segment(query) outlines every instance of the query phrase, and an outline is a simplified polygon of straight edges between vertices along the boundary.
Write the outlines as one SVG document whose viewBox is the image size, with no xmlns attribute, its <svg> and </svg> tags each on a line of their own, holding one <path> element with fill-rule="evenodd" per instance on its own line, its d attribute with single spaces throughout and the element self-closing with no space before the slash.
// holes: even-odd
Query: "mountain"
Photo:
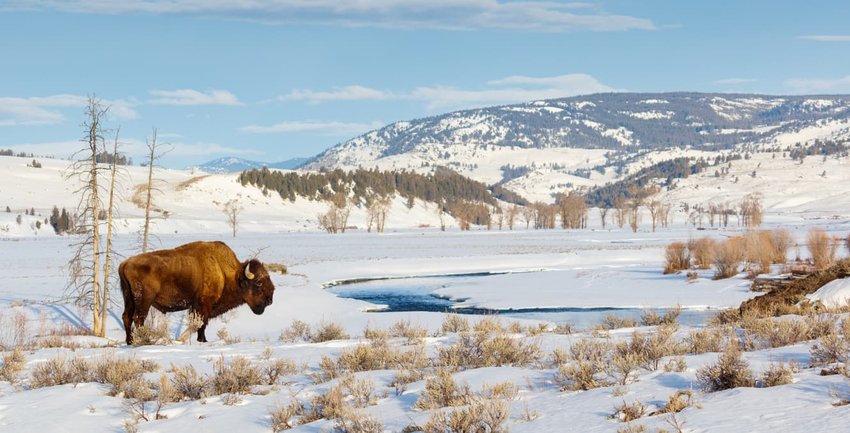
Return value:
<svg viewBox="0 0 850 433">
<path fill-rule="evenodd" d="M 397 122 L 346 141 L 319 154 L 301 167 L 305 169 L 375 167 L 387 170 L 400 169 L 427 171 L 436 166 L 445 166 L 487 184 L 500 183 L 531 199 L 551 200 L 551 193 L 602 185 L 649 164 L 678 157 L 713 158 L 720 152 L 742 152 L 771 148 L 787 150 L 797 143 L 850 138 L 850 95 L 818 96 L 776 96 L 744 94 L 698 93 L 608 93 L 465 110 L 414 120 Z"/>
<path fill-rule="evenodd" d="M 268 163 L 243 159 L 235 157 L 222 157 L 203 164 L 197 167 L 206 172 L 216 174 L 234 172 L 240 172 L 244 170 L 249 169 L 265 167 L 281 169 L 293 169 L 307 162 L 309 158 L 295 158 L 275 163 Z"/>
</svg>

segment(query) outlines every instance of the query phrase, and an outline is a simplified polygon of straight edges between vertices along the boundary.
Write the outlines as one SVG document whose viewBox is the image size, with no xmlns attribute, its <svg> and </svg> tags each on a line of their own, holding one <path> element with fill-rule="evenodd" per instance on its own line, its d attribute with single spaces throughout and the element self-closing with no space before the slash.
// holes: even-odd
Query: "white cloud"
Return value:
<svg viewBox="0 0 850 433">
<path fill-rule="evenodd" d="M 370 130 L 378 128 L 384 124 L 382 122 L 362 123 L 352 123 L 333 121 L 325 121 L 308 120 L 304 121 L 287 121 L 274 124 L 269 126 L 251 125 L 240 128 L 240 131 L 250 133 L 318 133 L 322 135 L 354 135 L 366 132 Z"/>
<path fill-rule="evenodd" d="M 850 35 L 806 35 L 798 37 L 799 39 L 806 40 L 822 42 L 850 42 Z"/>
<path fill-rule="evenodd" d="M 312 104 L 330 101 L 355 100 L 415 100 L 424 101 L 428 110 L 432 111 L 521 102 L 543 99 L 559 98 L 585 94 L 611 92 L 619 90 L 603 84 L 591 75 L 578 73 L 546 77 L 512 76 L 497 80 L 488 81 L 482 89 L 464 89 L 448 86 L 428 86 L 420 87 L 408 92 L 394 93 L 356 85 L 335 88 L 330 91 L 295 90 L 276 99 L 284 101 L 305 101 Z"/>
<path fill-rule="evenodd" d="M 524 102 L 536 100 L 558 98 L 595 93 L 613 92 L 619 90 L 602 83 L 592 76 L 585 74 L 567 74 L 558 76 L 544 77 L 512 76 L 497 80 L 489 81 L 484 89 L 469 90 L 445 86 L 418 87 L 408 97 L 425 101 L 428 109 L 433 111 L 438 110 L 468 108 L 478 106 Z"/>
<path fill-rule="evenodd" d="M 316 104 L 321 102 L 334 101 L 378 100 L 384 100 L 393 98 L 393 95 L 387 92 L 376 89 L 358 85 L 349 85 L 351 86 L 337 87 L 330 91 L 318 92 L 306 89 L 295 89 L 288 94 L 276 98 L 282 101 L 294 100 L 299 101 L 305 101 L 309 103 Z"/>
<path fill-rule="evenodd" d="M 757 79 L 747 78 L 743 78 L 736 77 L 732 78 L 721 79 L 714 81 L 714 84 L 725 85 L 736 85 L 754 83 L 758 81 Z"/>
<path fill-rule="evenodd" d="M 81 13 L 119 14 L 138 13 L 180 15 L 207 18 L 234 19 L 270 23 L 290 23 L 294 22 L 333 25 L 397 28 L 428 28 L 462 30 L 477 29 L 493 29 L 554 32 L 584 30 L 599 31 L 650 30 L 658 28 L 651 20 L 625 15 L 608 14 L 592 4 L 548 1 L 466 0 L 273 0 L 262 1 L 250 0 L 125 0 L 121 1 L 99 0 L 7 0 L 5 9 L 52 10 Z"/>
<path fill-rule="evenodd" d="M 203 92 L 192 89 L 179 89 L 170 91 L 162 90 L 152 90 L 148 93 L 158 98 L 149 100 L 147 103 L 161 105 L 189 106 L 202 105 L 243 105 L 233 93 L 225 90 L 211 90 Z"/>
<path fill-rule="evenodd" d="M 846 77 L 834 79 L 810 79 L 798 78 L 790 79 L 785 81 L 786 86 L 790 87 L 795 93 L 826 93 L 835 92 L 837 93 L 850 92 L 850 76 L 844 76 Z"/>
<path fill-rule="evenodd" d="M 69 108 L 84 108 L 88 103 L 88 97 L 84 96 L 68 94 L 60 94 L 42 97 L 0 97 L 0 126 L 37 125 L 61 124 L 66 118 L 63 111 Z M 102 104 L 110 107 L 109 114 L 118 119 L 133 119 L 137 117 L 136 111 L 132 107 L 134 103 L 124 100 L 101 100 Z M 82 116 L 82 110 L 78 115 Z"/>
</svg>

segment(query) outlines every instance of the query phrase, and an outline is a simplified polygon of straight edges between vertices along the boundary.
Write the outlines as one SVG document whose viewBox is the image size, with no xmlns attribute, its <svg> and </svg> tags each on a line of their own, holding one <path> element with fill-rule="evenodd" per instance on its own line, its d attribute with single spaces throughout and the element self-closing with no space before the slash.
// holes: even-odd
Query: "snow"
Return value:
<svg viewBox="0 0 850 433">
<path fill-rule="evenodd" d="M 139 432 L 269 432 L 269 409 L 298 398 L 306 401 L 335 383 L 316 384 L 308 374 L 317 371 L 323 355 L 333 357 L 361 342 L 364 327 L 385 328 L 402 319 L 429 329 L 423 345 L 430 356 L 455 341 L 456 335 L 435 335 L 445 314 L 426 312 L 370 313 L 368 302 L 337 297 L 323 288 L 330 282 L 361 278 L 418 276 L 479 272 L 508 272 L 438 289 L 435 294 L 463 300 L 462 304 L 498 309 L 554 307 L 666 307 L 676 305 L 694 309 L 731 307 L 754 296 L 743 274 L 727 280 L 712 281 L 710 271 L 701 271 L 693 283 L 681 274 L 661 275 L 665 245 L 707 235 L 720 239 L 744 233 L 741 227 L 701 231 L 685 223 L 685 216 L 676 210 L 672 227 L 651 232 L 644 221 L 636 234 L 625 228 L 600 227 L 597 210 L 591 210 L 588 230 L 457 230 L 454 222 L 442 233 L 433 205 L 417 201 L 411 210 L 397 197 L 385 234 L 364 232 L 365 211 L 354 209 L 350 221 L 359 228 L 337 236 L 316 231 L 315 217 L 327 204 L 300 199 L 293 203 L 239 184 L 233 175 L 198 176 L 180 170 L 157 170 L 161 192 L 154 200 L 169 216 L 156 215 L 154 248 L 169 248 L 195 240 L 224 240 L 242 260 L 258 252 L 261 261 L 287 264 L 290 273 L 270 275 L 277 288 L 274 303 L 259 317 L 243 306 L 211 322 L 206 334 L 211 342 L 129 347 L 122 345 L 121 302 L 114 287 L 107 323 L 107 338 L 71 337 L 81 348 L 34 349 L 25 353 L 26 363 L 18 387 L 0 380 L 0 430 L 21 433 L 52 431 L 121 431 L 128 414 L 123 398 L 108 395 L 108 386 L 89 383 L 30 389 L 27 380 L 36 366 L 58 356 L 98 359 L 109 355 L 156 361 L 163 369 L 145 377 L 156 383 L 172 366 L 193 365 L 201 374 L 212 372 L 215 359 L 243 356 L 261 364 L 268 349 L 273 359 L 288 358 L 307 369 L 260 393 L 243 395 L 241 404 L 227 406 L 220 396 L 167 404 L 163 412 L 168 418 L 139 423 Z M 35 223 L 46 217 L 53 206 L 73 208 L 76 184 L 61 177 L 67 161 L 42 159 L 43 169 L 26 168 L 27 159 L 0 157 L 0 204 L 9 203 L 12 213 L 0 212 L 0 266 L 0 345 L 9 342 L 14 314 L 23 314 L 30 336 L 62 324 L 89 325 L 91 314 L 63 299 L 69 276 L 66 266 L 78 237 L 54 235 L 46 226 L 36 230 Z M 788 226 L 798 243 L 814 225 L 845 236 L 850 229 L 850 199 L 843 193 L 850 177 L 846 159 L 809 157 L 801 164 L 758 152 L 748 160 L 733 161 L 730 175 L 740 174 L 738 182 L 708 172 L 682 179 L 666 198 L 671 204 L 737 200 L 750 191 L 764 192 L 766 227 Z M 625 426 L 609 418 L 615 405 L 639 399 L 655 411 L 678 389 L 696 389 L 696 370 L 718 358 L 716 353 L 683 356 L 688 368 L 682 373 L 641 370 L 636 381 L 624 387 L 565 393 L 553 382 L 554 370 L 548 366 L 476 368 L 453 374 L 456 381 L 478 391 L 482 385 L 511 381 L 521 389 L 518 398 L 511 401 L 510 432 L 558 431 L 611 432 Z M 805 368 L 794 376 L 794 383 L 771 388 L 741 388 L 710 394 L 696 393 L 700 404 L 680 412 L 688 431 L 775 432 L 844 431 L 850 419 L 848 410 L 831 404 L 850 393 L 844 376 L 820 376 L 819 369 Z M 376 404 L 362 410 L 382 420 L 386 431 L 400 431 L 411 423 L 423 423 L 431 414 L 412 407 L 426 385 L 420 380 L 397 393 L 390 385 L 394 371 L 368 371 L 356 375 L 376 382 Z M 127 167 L 115 249 L 122 258 L 137 253 L 141 211 L 132 201 L 133 192 L 147 173 L 141 167 Z M 584 167 L 604 158 L 604 151 L 568 149 L 518 149 L 503 153 L 478 149 L 479 160 L 524 162 L 543 158 Z M 295 318 L 309 323 L 338 322 L 353 338 L 313 344 L 279 342 L 278 336 Z M 743 354 L 757 375 L 778 359 L 808 366 L 812 341 Z M 514 336 L 538 342 L 545 354 L 595 336 L 590 331 L 566 335 Z M 219 204 L 237 197 L 245 208 L 237 237 L 231 237 Z M 643 154 L 628 170 L 676 155 L 715 155 L 685 149 Z M 322 420 L 294 428 L 294 432 L 332 431 L 333 422 Z M 666 416 L 647 416 L 636 422 L 650 429 L 668 428 Z M 184 329 L 184 313 L 170 313 L 171 334 L 179 335 Z M 629 337 L 635 328 L 612 331 L 606 338 L 618 341 Z M 242 341 L 230 344 L 215 336 L 222 328 Z M 850 286 L 845 280 L 834 292 L 843 298 Z M 14 219 L 32 206 L 38 215 Z M 540 415 L 532 421 L 524 418 L 526 408 Z M 541 171 L 540 181 L 558 177 Z M 744 176 L 755 169 L 757 177 Z"/>
<path fill-rule="evenodd" d="M 847 306 L 850 301 L 850 278 L 844 278 L 835 280 L 823 286 L 814 293 L 806 296 L 811 302 L 820 302 L 825 306 L 831 308 L 839 308 Z"/>
<path fill-rule="evenodd" d="M 654 111 L 636 112 L 620 112 L 634 118 L 638 119 L 647 120 L 670 119 L 675 113 L 671 111 L 666 111 L 664 112 L 652 110 Z"/>
</svg>

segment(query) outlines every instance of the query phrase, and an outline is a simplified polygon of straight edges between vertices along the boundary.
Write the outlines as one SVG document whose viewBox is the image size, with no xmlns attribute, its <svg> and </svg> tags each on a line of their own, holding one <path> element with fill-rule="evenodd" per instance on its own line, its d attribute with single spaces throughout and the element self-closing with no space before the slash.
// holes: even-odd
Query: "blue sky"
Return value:
<svg viewBox="0 0 850 433">
<path fill-rule="evenodd" d="M 385 124 L 465 108 L 610 91 L 709 91 L 781 94 L 850 93 L 850 1 L 692 1 L 671 0 L 576 2 L 484 0 L 126 0 L 0 0 L 0 147 L 66 158 L 79 147 L 84 99 L 93 93 L 111 106 L 110 127 L 120 126 L 124 151 L 139 162 L 152 127 L 159 129 L 159 139 L 173 149 L 162 159 L 163 166 L 181 168 L 225 155 L 271 162 L 315 154 L 332 145 Z"/>
</svg>

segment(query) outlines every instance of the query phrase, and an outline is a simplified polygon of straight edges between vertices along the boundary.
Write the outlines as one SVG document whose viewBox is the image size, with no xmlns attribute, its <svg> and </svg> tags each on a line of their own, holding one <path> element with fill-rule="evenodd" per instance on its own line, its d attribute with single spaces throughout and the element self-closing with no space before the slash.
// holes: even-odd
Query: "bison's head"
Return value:
<svg viewBox="0 0 850 433">
<path fill-rule="evenodd" d="M 258 315 L 262 314 L 267 306 L 273 303 L 274 286 L 264 265 L 256 259 L 252 259 L 244 265 L 244 271 L 240 277 L 240 284 L 243 294 L 243 298 L 254 313 Z"/>
</svg>

